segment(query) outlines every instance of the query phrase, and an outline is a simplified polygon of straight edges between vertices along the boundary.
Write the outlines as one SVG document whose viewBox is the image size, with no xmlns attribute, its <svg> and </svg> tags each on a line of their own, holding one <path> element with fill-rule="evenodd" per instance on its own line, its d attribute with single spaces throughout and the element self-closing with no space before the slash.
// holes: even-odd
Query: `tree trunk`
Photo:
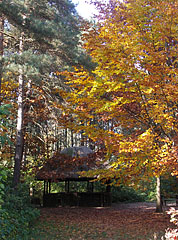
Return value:
<svg viewBox="0 0 178 240">
<path fill-rule="evenodd" d="M 156 193 L 157 200 L 156 205 L 156 212 L 160 213 L 163 212 L 162 204 L 161 197 L 161 178 L 159 177 L 157 177 L 157 180 Z"/>
<path fill-rule="evenodd" d="M 18 97 L 18 105 L 17 124 L 17 130 L 15 151 L 14 164 L 13 183 L 13 187 L 17 187 L 17 186 L 20 181 L 20 171 L 23 154 L 23 144 L 24 146 L 23 137 L 23 120 L 24 116 L 23 105 L 24 85 L 23 73 L 22 68 L 20 68 L 19 73 L 19 78 Z M 22 34 L 20 39 L 19 50 L 19 54 L 22 54 L 23 48 L 23 34 Z"/>
<path fill-rule="evenodd" d="M 49 157 L 49 141 L 48 128 L 48 124 L 46 124 L 46 153 L 48 159 Z"/>
<path fill-rule="evenodd" d="M 4 48 L 3 44 L 4 40 L 4 19 L 2 15 L 0 18 L 0 106 L 1 104 L 1 84 L 2 74 L 3 58 L 3 54 Z"/>
<path fill-rule="evenodd" d="M 2 15 L 0 18 L 0 55 L 3 56 L 4 49 L 3 45 L 4 39 L 4 19 Z"/>
<path fill-rule="evenodd" d="M 72 148 L 74 145 L 74 141 L 73 130 L 71 130 L 71 144 Z"/>
</svg>

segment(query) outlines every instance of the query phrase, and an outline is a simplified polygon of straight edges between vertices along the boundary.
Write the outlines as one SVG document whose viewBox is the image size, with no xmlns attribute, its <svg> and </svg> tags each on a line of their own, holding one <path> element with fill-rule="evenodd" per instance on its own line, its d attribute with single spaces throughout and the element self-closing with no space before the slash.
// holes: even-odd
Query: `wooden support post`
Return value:
<svg viewBox="0 0 178 240">
<path fill-rule="evenodd" d="M 94 188 L 94 183 L 89 181 L 88 179 L 87 184 L 87 192 L 93 192 Z"/>
<path fill-rule="evenodd" d="M 67 192 L 67 181 L 65 181 L 65 192 Z"/>
<path fill-rule="evenodd" d="M 91 192 L 94 192 L 94 182 L 91 182 Z"/>
<path fill-rule="evenodd" d="M 89 186 L 90 182 L 88 180 L 87 182 L 87 192 L 91 191 L 90 190 L 90 184 Z"/>
<path fill-rule="evenodd" d="M 106 187 L 106 192 L 111 192 L 111 187 L 112 186 L 108 185 Z"/>
<path fill-rule="evenodd" d="M 65 192 L 69 193 L 70 189 L 69 183 L 71 182 L 68 180 L 66 180 L 65 183 Z"/>
<path fill-rule="evenodd" d="M 51 180 L 49 180 L 49 191 L 48 191 L 50 194 L 51 190 Z"/>
<path fill-rule="evenodd" d="M 44 179 L 44 196 L 46 193 L 46 181 Z"/>
<path fill-rule="evenodd" d="M 48 194 L 49 182 L 48 180 L 47 182 L 46 193 Z"/>
<path fill-rule="evenodd" d="M 68 181 L 68 187 L 67 191 L 69 194 L 70 190 L 70 181 Z"/>
<path fill-rule="evenodd" d="M 111 192 L 111 184 L 110 186 L 111 181 L 109 180 L 105 183 L 107 184 L 106 187 L 106 192 Z"/>
</svg>

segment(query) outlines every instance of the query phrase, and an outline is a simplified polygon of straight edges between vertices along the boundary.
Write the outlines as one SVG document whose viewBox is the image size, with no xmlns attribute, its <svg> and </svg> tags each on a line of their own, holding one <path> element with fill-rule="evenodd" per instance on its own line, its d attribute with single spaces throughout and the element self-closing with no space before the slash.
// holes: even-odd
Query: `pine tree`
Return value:
<svg viewBox="0 0 178 240">
<path fill-rule="evenodd" d="M 12 72 L 14 79 L 19 82 L 18 93 L 17 128 L 15 152 L 14 165 L 14 176 L 13 185 L 16 187 L 20 179 L 20 169 L 23 155 L 24 137 L 24 112 L 29 110 L 25 105 L 27 98 L 38 96 L 34 89 L 43 89 L 44 92 L 50 93 L 50 97 L 54 98 L 52 94 L 52 89 L 59 88 L 63 80 L 56 76 L 56 72 L 72 67 L 72 65 L 80 63 L 80 54 L 78 45 L 79 41 L 79 25 L 80 21 L 73 4 L 68 0 L 53 0 L 46 1 L 48 0 L 7 0 L 0 2 L 0 13 L 3 14 L 5 21 L 5 38 L 6 46 L 4 49 L 4 55 L 3 59 L 4 63 L 3 68 L 4 78 L 6 72 Z M 55 93 L 55 98 L 60 99 L 59 95 Z"/>
</svg>

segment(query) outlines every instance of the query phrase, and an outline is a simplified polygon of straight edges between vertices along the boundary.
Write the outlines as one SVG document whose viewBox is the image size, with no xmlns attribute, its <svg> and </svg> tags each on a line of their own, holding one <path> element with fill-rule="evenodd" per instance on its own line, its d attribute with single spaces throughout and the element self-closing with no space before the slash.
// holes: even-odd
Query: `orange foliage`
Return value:
<svg viewBox="0 0 178 240">
<path fill-rule="evenodd" d="M 145 0 L 131 0 L 124 3 L 117 1 L 111 1 L 107 7 L 107 11 L 103 12 L 103 5 L 102 8 L 102 15 L 98 22 L 97 26 L 84 35 L 85 41 L 85 47 L 88 52 L 97 66 L 94 71 L 90 72 L 82 68 L 76 70 L 72 73 L 65 73 L 67 82 L 72 88 L 71 93 L 63 93 L 63 98 L 66 99 L 67 105 L 64 111 L 75 119 L 75 123 L 70 121 L 70 127 L 77 131 L 82 130 L 95 142 L 102 141 L 106 147 L 111 166 L 108 171 L 110 175 L 114 176 L 118 179 L 124 177 L 126 182 L 135 178 L 157 176 L 164 174 L 167 170 L 177 175 L 178 171 L 177 154 L 177 138 L 178 134 L 177 115 L 177 108 L 178 90 L 177 86 L 178 70 L 177 54 L 178 52 L 178 29 L 177 22 L 178 20 L 177 1 Z M 98 124 L 101 120 L 104 122 L 102 128 Z M 88 123 L 81 127 L 82 122 Z M 97 123 L 94 122 L 97 116 Z M 102 174 L 106 174 L 105 169 Z"/>
</svg>

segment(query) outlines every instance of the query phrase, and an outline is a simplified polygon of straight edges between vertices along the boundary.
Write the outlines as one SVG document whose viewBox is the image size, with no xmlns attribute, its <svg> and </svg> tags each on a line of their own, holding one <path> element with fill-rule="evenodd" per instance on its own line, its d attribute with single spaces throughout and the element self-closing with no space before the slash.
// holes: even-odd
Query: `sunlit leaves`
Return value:
<svg viewBox="0 0 178 240">
<path fill-rule="evenodd" d="M 88 122 L 82 130 L 95 142 L 102 142 L 110 155 L 114 155 L 117 160 L 111 163 L 111 168 L 118 179 L 122 177 L 127 181 L 129 175 L 135 177 L 157 175 L 162 174 L 168 170 L 175 173 L 178 166 L 176 164 L 176 139 L 178 127 L 177 122 L 177 107 L 178 91 L 177 84 L 178 68 L 177 64 L 178 44 L 178 28 L 177 24 L 178 16 L 176 9 L 177 5 L 177 1 L 130 0 L 124 3 L 117 1 L 114 2 L 114 9 L 111 1 L 103 18 L 104 11 L 98 22 L 97 28 L 91 30 L 87 36 L 85 47 L 97 64 L 96 69 L 92 72 L 88 72 L 82 68 L 66 75 L 66 80 L 74 90 L 64 95 L 68 102 L 67 109 L 77 119 L 78 123 L 72 128 L 80 130 L 80 122 Z M 97 127 L 101 121 L 103 127 Z M 97 117 L 97 124 L 94 123 Z M 116 129 L 120 129 L 117 133 Z M 103 175 L 106 174 L 104 170 Z"/>
</svg>

